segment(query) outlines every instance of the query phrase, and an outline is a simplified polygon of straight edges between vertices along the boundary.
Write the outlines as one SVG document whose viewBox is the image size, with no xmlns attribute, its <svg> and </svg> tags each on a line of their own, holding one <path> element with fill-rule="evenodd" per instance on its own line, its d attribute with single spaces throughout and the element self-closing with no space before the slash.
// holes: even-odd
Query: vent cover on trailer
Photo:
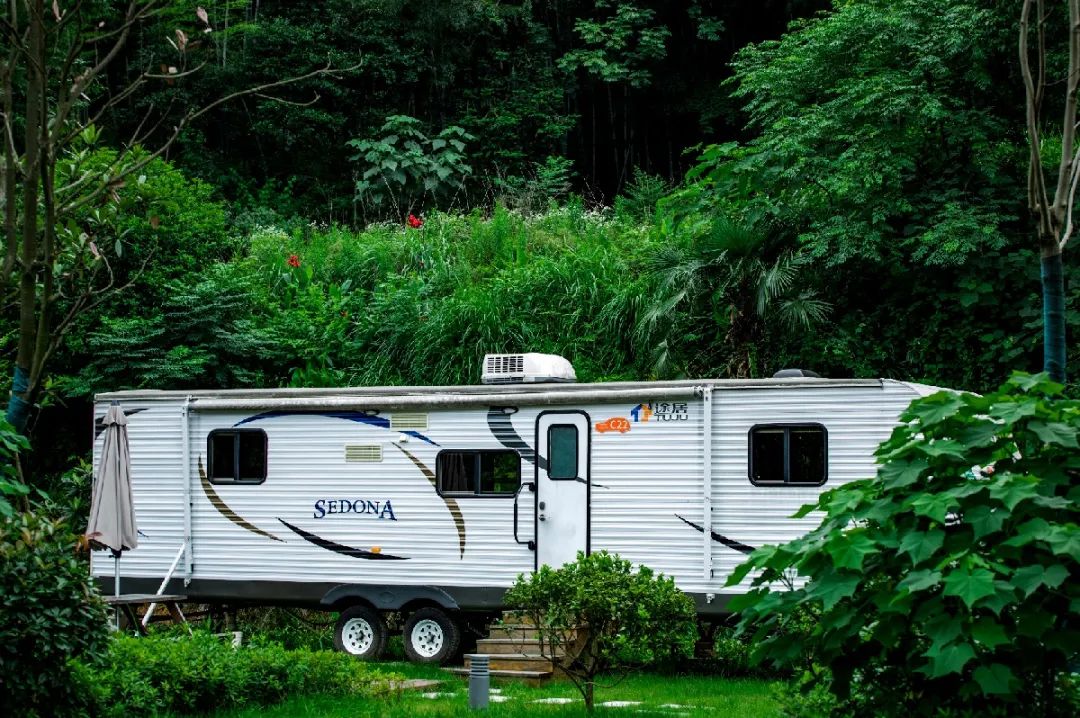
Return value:
<svg viewBox="0 0 1080 718">
<path fill-rule="evenodd" d="M 391 415 L 390 422 L 391 429 L 396 430 L 422 430 L 428 428 L 428 416 L 426 413 L 412 412 L 396 412 Z"/>
<path fill-rule="evenodd" d="M 348 463 L 374 463 L 383 461 L 382 446 L 378 445 L 345 445 L 345 461 Z"/>
<path fill-rule="evenodd" d="M 482 384 L 515 383 L 571 382 L 576 381 L 576 375 L 572 366 L 565 358 L 555 355 L 535 353 L 525 353 L 521 354 L 485 354 L 482 376 Z"/>
</svg>

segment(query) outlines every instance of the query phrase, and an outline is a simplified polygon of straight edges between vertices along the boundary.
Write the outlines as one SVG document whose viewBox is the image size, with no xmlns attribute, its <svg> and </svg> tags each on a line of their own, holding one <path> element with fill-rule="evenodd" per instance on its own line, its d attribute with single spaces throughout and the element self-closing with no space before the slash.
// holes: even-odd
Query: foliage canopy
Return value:
<svg viewBox="0 0 1080 718">
<path fill-rule="evenodd" d="M 741 611 L 740 629 L 755 635 L 757 659 L 807 669 L 807 687 L 825 686 L 837 697 L 840 714 L 940 715 L 939 711 L 974 711 L 981 715 L 1074 715 L 1080 699 L 1069 675 L 1080 647 L 1080 401 L 1061 398 L 1062 387 L 1041 376 L 1015 374 L 999 391 L 986 395 L 940 392 L 913 402 L 890 438 L 876 452 L 881 465 L 876 479 L 857 481 L 825 493 L 798 513 L 825 512 L 821 526 L 787 545 L 760 547 L 728 580 L 732 586 L 756 570 L 752 591 L 734 600 L 731 608 Z M 809 636 L 798 637 L 779 629 L 809 611 L 818 618 Z"/>
</svg>

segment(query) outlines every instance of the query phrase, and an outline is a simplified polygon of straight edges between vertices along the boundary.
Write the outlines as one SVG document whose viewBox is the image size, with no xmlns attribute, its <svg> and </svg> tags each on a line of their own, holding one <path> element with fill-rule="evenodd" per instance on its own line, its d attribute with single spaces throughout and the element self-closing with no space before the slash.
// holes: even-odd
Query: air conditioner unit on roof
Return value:
<svg viewBox="0 0 1080 718">
<path fill-rule="evenodd" d="M 524 353 L 520 354 L 485 354 L 482 375 L 482 384 L 518 383 L 576 382 L 576 375 L 571 363 L 561 356 L 536 353 Z"/>
</svg>

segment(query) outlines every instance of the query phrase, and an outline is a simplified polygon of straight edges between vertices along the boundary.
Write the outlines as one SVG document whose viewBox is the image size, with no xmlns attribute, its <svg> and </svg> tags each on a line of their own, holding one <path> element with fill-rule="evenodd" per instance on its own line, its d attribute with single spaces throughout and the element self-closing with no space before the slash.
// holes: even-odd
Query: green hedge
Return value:
<svg viewBox="0 0 1080 718">
<path fill-rule="evenodd" d="M 355 696 L 374 696 L 390 692 L 397 675 L 378 673 L 348 655 L 329 651 L 287 650 L 279 644 L 258 642 L 237 648 L 228 641 L 204 632 L 197 632 L 194 636 L 137 638 L 116 636 L 100 665 L 77 664 L 76 678 L 89 696 L 91 714 L 111 718 L 133 718 L 173 713 L 182 714 L 202 713 L 221 709 L 270 704 L 300 693 L 337 694 Z"/>
<path fill-rule="evenodd" d="M 62 524 L 31 512 L 21 512 L 0 520 L 0 715 L 47 716 L 60 712 L 60 706 L 73 706 L 81 700 L 81 694 L 70 681 L 70 659 L 84 656 L 90 661 L 102 652 L 107 644 L 107 619 L 104 605 L 90 579 L 85 562 L 76 554 L 76 539 Z"/>
</svg>

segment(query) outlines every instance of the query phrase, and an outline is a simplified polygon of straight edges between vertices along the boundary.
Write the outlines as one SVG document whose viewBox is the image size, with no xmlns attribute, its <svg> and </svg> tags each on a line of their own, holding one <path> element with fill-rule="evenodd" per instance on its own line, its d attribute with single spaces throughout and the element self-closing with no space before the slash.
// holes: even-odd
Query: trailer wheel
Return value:
<svg viewBox="0 0 1080 718">
<path fill-rule="evenodd" d="M 405 652 L 409 660 L 416 663 L 439 664 L 446 664 L 456 657 L 461 642 L 462 632 L 457 622 L 443 610 L 435 607 L 427 607 L 416 610 L 405 622 L 403 633 Z"/>
<path fill-rule="evenodd" d="M 336 649 L 365 660 L 376 660 L 384 653 L 388 637 L 388 630 L 384 619 L 378 612 L 366 606 L 359 605 L 343 610 L 335 626 L 334 643 Z"/>
</svg>

